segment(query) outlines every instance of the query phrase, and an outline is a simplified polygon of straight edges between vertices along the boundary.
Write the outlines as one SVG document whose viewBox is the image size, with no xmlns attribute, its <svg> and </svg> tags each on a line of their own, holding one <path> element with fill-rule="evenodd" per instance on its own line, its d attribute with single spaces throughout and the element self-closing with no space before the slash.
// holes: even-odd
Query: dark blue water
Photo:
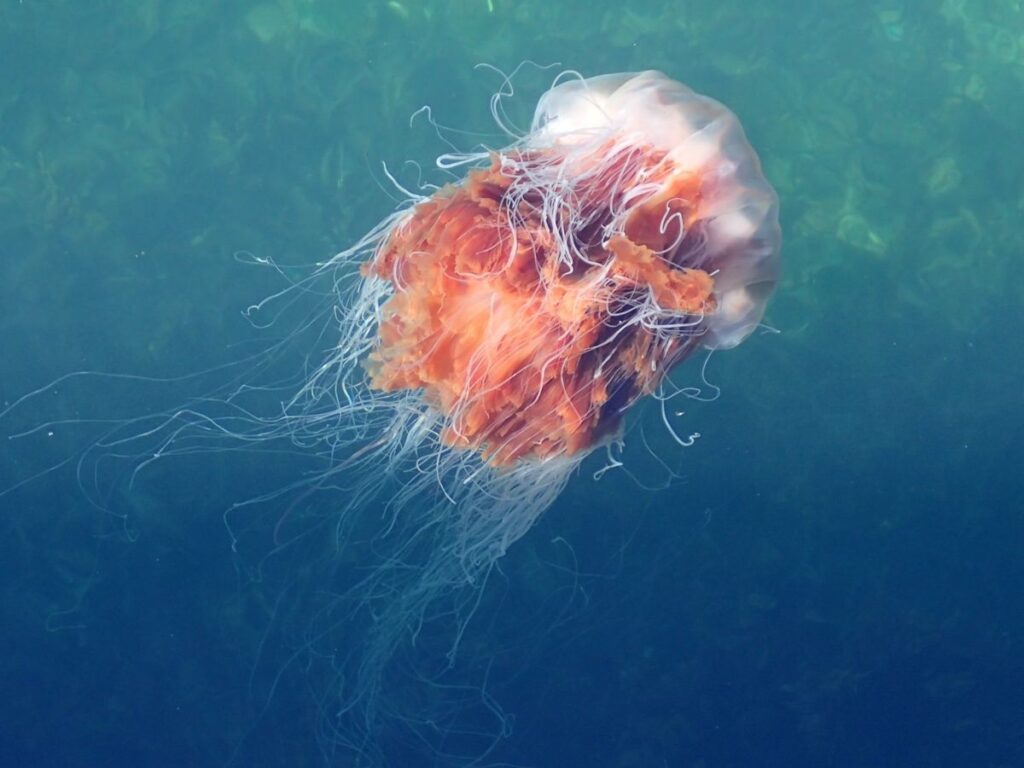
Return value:
<svg viewBox="0 0 1024 768">
<path fill-rule="evenodd" d="M 130 482 L 122 461 L 75 462 L 114 420 L 173 407 L 217 386 L 218 376 L 165 380 L 235 361 L 287 333 L 294 314 L 267 329 L 254 328 L 241 311 L 350 243 L 396 204 L 383 162 L 406 184 L 443 180 L 431 167 L 439 152 L 500 140 L 486 107 L 501 80 L 480 62 L 510 71 L 526 60 L 592 74 L 657 67 L 736 110 L 782 199 L 785 274 L 765 320 L 782 333 L 758 335 L 708 364 L 721 398 L 687 415 L 701 441 L 683 451 L 667 437 L 653 408 L 635 414 L 631 444 L 646 442 L 677 479 L 642 449 L 597 482 L 589 463 L 540 522 L 498 565 L 462 646 L 465 713 L 457 733 L 442 720 L 416 724 L 438 738 L 420 745 L 390 729 L 380 737 L 393 766 L 463 765 L 492 742 L 491 695 L 508 729 L 479 764 L 632 768 L 747 766 L 1024 766 L 1024 312 L 1022 307 L 1024 63 L 1024 12 L 1012 3 L 908 2 L 727 3 L 439 2 L 24 2 L 0 7 L 0 403 L 46 387 L 0 419 L 3 436 L 43 428 L 0 445 L 0 573 L 0 762 L 8 766 L 356 765 L 323 729 L 337 659 L 349 652 L 345 625 L 310 639 L 335 590 L 336 566 L 358 567 L 358 555 L 325 547 L 319 535 L 277 552 L 272 535 L 284 513 L 271 507 L 224 521 L 230 505 L 309 469 L 300 452 L 198 452 L 154 463 Z M 553 74 L 524 66 L 512 117 L 524 122 Z M 405 677 L 396 690 L 408 709 L 436 712 L 434 700 Z M 331 514 L 329 502 L 296 519 L 296 530 L 315 530 Z M 45 384 L 73 371 L 138 374 L 164 382 L 87 375 Z M 424 104 L 449 133 L 409 118 Z M 277 373 L 301 371 L 302 358 L 282 358 Z M 247 262 L 272 259 L 284 274 Z"/>
</svg>

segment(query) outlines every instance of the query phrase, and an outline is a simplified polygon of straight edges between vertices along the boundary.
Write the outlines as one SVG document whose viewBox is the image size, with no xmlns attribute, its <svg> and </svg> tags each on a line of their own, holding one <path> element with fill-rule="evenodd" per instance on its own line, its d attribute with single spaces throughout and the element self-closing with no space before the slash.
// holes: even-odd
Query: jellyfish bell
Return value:
<svg viewBox="0 0 1024 768">
<path fill-rule="evenodd" d="M 716 309 L 706 316 L 704 346 L 712 350 L 735 347 L 757 327 L 779 275 L 781 234 L 778 221 L 778 199 L 763 175 L 757 153 L 752 149 L 736 116 L 723 105 L 654 70 L 569 80 L 556 84 L 539 100 L 528 141 L 537 146 L 565 144 L 591 145 L 613 133 L 623 141 L 665 153 L 664 162 L 673 169 L 663 183 L 666 189 L 688 176 L 701 180 L 691 201 L 691 227 L 696 227 L 708 244 L 707 260 L 697 262 L 695 253 L 689 258 L 714 272 Z"/>
</svg>

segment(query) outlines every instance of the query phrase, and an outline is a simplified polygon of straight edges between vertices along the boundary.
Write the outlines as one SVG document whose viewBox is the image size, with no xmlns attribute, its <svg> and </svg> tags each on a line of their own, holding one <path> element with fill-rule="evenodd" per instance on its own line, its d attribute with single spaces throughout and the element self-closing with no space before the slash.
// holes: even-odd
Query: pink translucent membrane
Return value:
<svg viewBox="0 0 1024 768">
<path fill-rule="evenodd" d="M 711 349 L 731 348 L 745 339 L 758 326 L 780 273 L 781 234 L 776 193 L 763 176 L 759 158 L 748 141 L 737 117 L 725 106 L 654 70 L 564 80 L 547 91 L 538 102 L 527 144 L 536 149 L 555 147 L 571 151 L 577 146 L 582 157 L 610 140 L 662 150 L 677 174 L 700 175 L 697 200 L 687 201 L 693 208 L 685 236 L 678 247 L 686 253 L 665 254 L 681 266 L 704 269 L 714 277 L 717 309 L 706 320 L 707 331 L 702 344 Z"/>
</svg>

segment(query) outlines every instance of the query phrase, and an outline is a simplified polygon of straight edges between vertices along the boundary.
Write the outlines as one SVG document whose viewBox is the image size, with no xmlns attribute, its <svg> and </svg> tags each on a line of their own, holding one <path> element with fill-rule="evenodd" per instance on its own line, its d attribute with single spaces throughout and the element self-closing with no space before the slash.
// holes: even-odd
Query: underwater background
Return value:
<svg viewBox="0 0 1024 768">
<path fill-rule="evenodd" d="M 1014 0 L 615 3 L 604 0 L 270 0 L 266 2 L 4 0 L 0 17 L 0 401 L 7 410 L 0 421 L 0 522 L 0 764 L 13 766 L 352 765 L 316 734 L 325 696 L 302 626 L 319 574 L 298 550 L 266 557 L 233 550 L 223 512 L 250 494 L 254 478 L 287 478 L 302 461 L 290 455 L 205 453 L 150 466 L 129 486 L 77 475 L 72 458 L 103 424 L 195 394 L 192 381 L 129 381 L 87 375 L 44 386 L 74 370 L 176 378 L 238 359 L 267 336 L 242 311 L 281 288 L 282 275 L 258 263 L 270 260 L 295 279 L 351 243 L 392 210 L 398 198 L 381 163 L 405 185 L 443 180 L 432 161 L 451 146 L 503 145 L 487 106 L 504 73 L 518 70 L 512 116 L 522 125 L 558 70 L 595 74 L 657 68 L 736 111 L 781 198 L 784 272 L 761 333 L 707 363 L 721 398 L 688 412 L 682 424 L 702 438 L 684 451 L 665 434 L 655 408 L 635 413 L 627 440 L 653 449 L 629 453 L 626 469 L 592 478 L 601 461 L 588 462 L 534 529 L 500 563 L 466 639 L 467 665 L 488 658 L 488 691 L 506 712 L 510 732 L 480 764 L 630 768 L 745 766 L 1024 766 L 1024 150 L 1024 5 Z M 453 761 L 397 744 L 396 766 L 443 765 Z M 680 369 L 681 381 L 699 377 L 699 360 Z M 115 487 L 101 502 L 82 489 Z M 441 131 L 415 112 L 427 104 Z M 71 422 L 9 438 L 55 420 Z"/>
</svg>

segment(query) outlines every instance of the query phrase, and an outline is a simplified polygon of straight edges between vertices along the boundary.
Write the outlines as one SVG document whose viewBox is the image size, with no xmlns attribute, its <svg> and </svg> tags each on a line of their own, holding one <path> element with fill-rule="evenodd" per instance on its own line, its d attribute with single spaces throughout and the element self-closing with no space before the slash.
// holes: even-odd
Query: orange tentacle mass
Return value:
<svg viewBox="0 0 1024 768">
<path fill-rule="evenodd" d="M 447 419 L 445 443 L 478 451 L 494 465 L 508 465 L 521 459 L 572 455 L 590 448 L 618 428 L 623 410 L 635 399 L 654 390 L 666 371 L 694 348 L 693 337 L 660 335 L 644 323 L 634 322 L 639 303 L 648 299 L 670 317 L 699 317 L 714 310 L 713 278 L 704 271 L 683 268 L 662 255 L 698 205 L 694 182 L 683 177 L 667 182 L 663 190 L 632 210 L 619 234 L 603 239 L 602 226 L 612 221 L 612 198 L 623 186 L 624 169 L 612 163 L 577 195 L 572 211 L 583 211 L 595 225 L 568 248 L 553 231 L 558 228 L 530 195 L 509 195 L 515 176 L 496 157 L 490 168 L 473 170 L 461 185 L 447 187 L 416 207 L 408 220 L 395 230 L 365 271 L 392 282 L 395 291 L 383 308 L 378 345 L 365 363 L 374 387 L 383 390 L 418 389 Z M 664 223 L 678 213 L 675 228 Z M 658 166 L 654 157 L 646 171 Z"/>
</svg>

